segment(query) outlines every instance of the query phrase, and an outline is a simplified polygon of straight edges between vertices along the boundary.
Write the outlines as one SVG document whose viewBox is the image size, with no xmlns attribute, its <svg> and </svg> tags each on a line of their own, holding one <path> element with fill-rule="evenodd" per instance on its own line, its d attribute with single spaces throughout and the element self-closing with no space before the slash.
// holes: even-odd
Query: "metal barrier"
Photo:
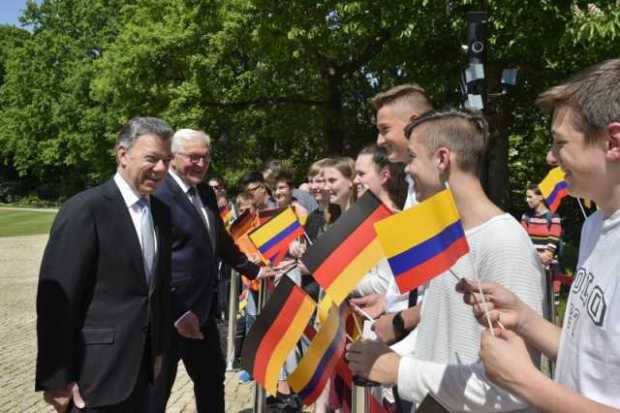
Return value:
<svg viewBox="0 0 620 413">
<path fill-rule="evenodd" d="M 226 366 L 226 371 L 232 371 L 234 368 L 234 363 L 236 355 L 236 347 L 235 342 L 237 330 L 237 319 L 239 308 L 239 283 L 240 276 L 238 272 L 233 269 L 231 272 L 229 294 L 228 323 L 227 345 Z"/>
<path fill-rule="evenodd" d="M 351 412 L 356 413 L 366 413 L 367 409 L 366 388 L 353 384 L 352 391 Z"/>
</svg>

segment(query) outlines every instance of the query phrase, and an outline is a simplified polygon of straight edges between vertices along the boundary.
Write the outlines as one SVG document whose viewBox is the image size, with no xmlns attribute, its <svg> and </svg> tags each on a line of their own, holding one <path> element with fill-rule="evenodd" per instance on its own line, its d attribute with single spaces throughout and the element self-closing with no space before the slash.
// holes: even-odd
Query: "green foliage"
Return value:
<svg viewBox="0 0 620 413">
<path fill-rule="evenodd" d="M 271 157 L 285 159 L 297 167 L 301 177 L 310 162 L 328 155 L 351 155 L 376 137 L 368 99 L 378 92 L 399 83 L 416 82 L 424 86 L 438 106 L 456 103 L 455 92 L 466 58 L 460 49 L 465 37 L 465 12 L 479 6 L 480 1 L 466 0 L 447 2 L 416 0 L 375 2 L 367 0 L 298 0 L 283 2 L 264 0 L 45 0 L 29 3 L 22 19 L 32 32 L 0 26 L 0 161 L 35 186 L 51 182 L 66 195 L 109 177 L 115 166 L 110 150 L 121 125 L 130 117 L 141 115 L 161 116 L 175 127 L 202 128 L 212 135 L 216 144 L 212 171 L 233 182 Z M 493 198 L 515 214 L 524 209 L 523 192 L 527 183 L 544 177 L 548 122 L 532 104 L 537 94 L 578 69 L 620 54 L 620 4 L 606 1 L 492 0 L 485 2 L 490 18 L 487 75 L 492 93 L 497 91 L 502 68 L 519 67 L 519 86 L 508 96 L 492 101 L 489 116 L 495 134 L 485 174 L 486 187 Z"/>
</svg>

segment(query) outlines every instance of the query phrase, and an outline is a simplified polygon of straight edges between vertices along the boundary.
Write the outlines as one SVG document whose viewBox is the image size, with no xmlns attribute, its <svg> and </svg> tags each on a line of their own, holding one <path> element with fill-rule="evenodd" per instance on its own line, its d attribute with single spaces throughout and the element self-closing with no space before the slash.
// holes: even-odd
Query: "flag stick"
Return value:
<svg viewBox="0 0 620 413">
<path fill-rule="evenodd" d="M 454 276 L 457 281 L 459 281 L 462 279 L 451 269 L 447 270 Z"/>
<path fill-rule="evenodd" d="M 492 334 L 494 335 L 494 333 L 491 324 L 490 318 L 487 310 L 486 309 L 486 301 L 481 288 L 481 284 L 480 280 L 476 277 L 476 278 L 478 282 L 478 286 L 483 302 L 485 305 L 485 315 L 487 319 L 488 324 Z M 451 269 L 449 269 L 449 272 L 455 277 L 457 281 L 461 280 L 455 272 Z M 498 320 L 498 324 L 502 329 L 506 329 L 505 328 Z"/>
<path fill-rule="evenodd" d="M 353 307 L 363 316 L 369 321 L 373 322 L 375 321 L 368 313 L 363 310 L 358 306 L 354 304 L 349 301 L 349 304 Z"/>
<path fill-rule="evenodd" d="M 480 278 L 476 277 L 478 283 L 478 287 L 483 303 L 485 306 L 485 316 L 487 320 L 488 325 L 492 335 L 495 336 L 494 330 L 493 329 L 488 311 L 486 304 L 486 299 L 483 292 L 481 287 L 481 283 Z"/>
<path fill-rule="evenodd" d="M 304 235 L 309 245 L 312 246 L 313 244 L 313 243 L 308 235 L 305 230 L 305 227 L 304 230 Z"/>
<path fill-rule="evenodd" d="M 358 320 L 357 319 L 356 315 L 353 313 L 352 315 L 354 322 L 355 325 L 357 330 L 358 330 L 358 335 L 359 333 L 360 338 L 363 337 L 363 332 Z"/>
<path fill-rule="evenodd" d="M 580 198 L 577 198 L 577 201 L 584 218 L 585 220 L 588 217 L 582 204 L 582 202 Z"/>
</svg>

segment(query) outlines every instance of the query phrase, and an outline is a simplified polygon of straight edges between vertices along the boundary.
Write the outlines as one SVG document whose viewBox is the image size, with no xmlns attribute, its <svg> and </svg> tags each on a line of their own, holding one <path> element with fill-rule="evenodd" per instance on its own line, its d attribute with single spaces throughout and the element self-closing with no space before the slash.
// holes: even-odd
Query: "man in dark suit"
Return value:
<svg viewBox="0 0 620 413">
<path fill-rule="evenodd" d="M 212 189 L 203 183 L 210 161 L 210 137 L 203 132 L 189 129 L 181 129 L 175 133 L 172 143 L 173 158 L 170 171 L 163 184 L 156 192 L 157 196 L 169 206 L 173 223 L 172 268 L 171 286 L 174 329 L 170 325 L 171 343 L 169 352 L 165 354 L 161 376 L 150 391 L 151 412 L 164 412 L 175 378 L 179 359 L 181 359 L 194 383 L 197 412 L 224 412 L 224 372 L 225 368 L 215 316 L 216 311 L 217 263 L 220 259 L 241 273 L 252 277 L 265 276 L 269 271 L 250 262 L 244 254 L 240 252 L 227 232 L 220 217 L 215 195 Z"/>
<path fill-rule="evenodd" d="M 158 118 L 132 118 L 122 129 L 116 144 L 117 172 L 111 180 L 75 195 L 64 204 L 54 221 L 41 266 L 37 297 L 37 325 L 38 351 L 35 389 L 44 392 L 44 399 L 59 411 L 86 412 L 141 412 L 146 408 L 148 383 L 160 370 L 162 356 L 169 342 L 169 294 L 171 227 L 169 210 L 161 201 L 150 195 L 165 177 L 171 157 L 169 142 L 174 130 Z"/>
</svg>

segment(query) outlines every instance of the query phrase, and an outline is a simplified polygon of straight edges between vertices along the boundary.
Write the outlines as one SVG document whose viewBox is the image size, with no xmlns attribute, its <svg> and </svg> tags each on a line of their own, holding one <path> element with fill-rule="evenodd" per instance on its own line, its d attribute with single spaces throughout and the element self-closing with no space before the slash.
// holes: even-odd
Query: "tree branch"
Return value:
<svg viewBox="0 0 620 413">
<path fill-rule="evenodd" d="M 308 106 L 324 106 L 327 102 L 325 101 L 308 99 L 301 96 L 283 96 L 281 97 L 260 97 L 243 101 L 231 102 L 201 102 L 201 104 L 210 107 L 220 107 L 242 109 L 251 106 L 265 106 L 270 105 L 293 104 Z"/>
</svg>

